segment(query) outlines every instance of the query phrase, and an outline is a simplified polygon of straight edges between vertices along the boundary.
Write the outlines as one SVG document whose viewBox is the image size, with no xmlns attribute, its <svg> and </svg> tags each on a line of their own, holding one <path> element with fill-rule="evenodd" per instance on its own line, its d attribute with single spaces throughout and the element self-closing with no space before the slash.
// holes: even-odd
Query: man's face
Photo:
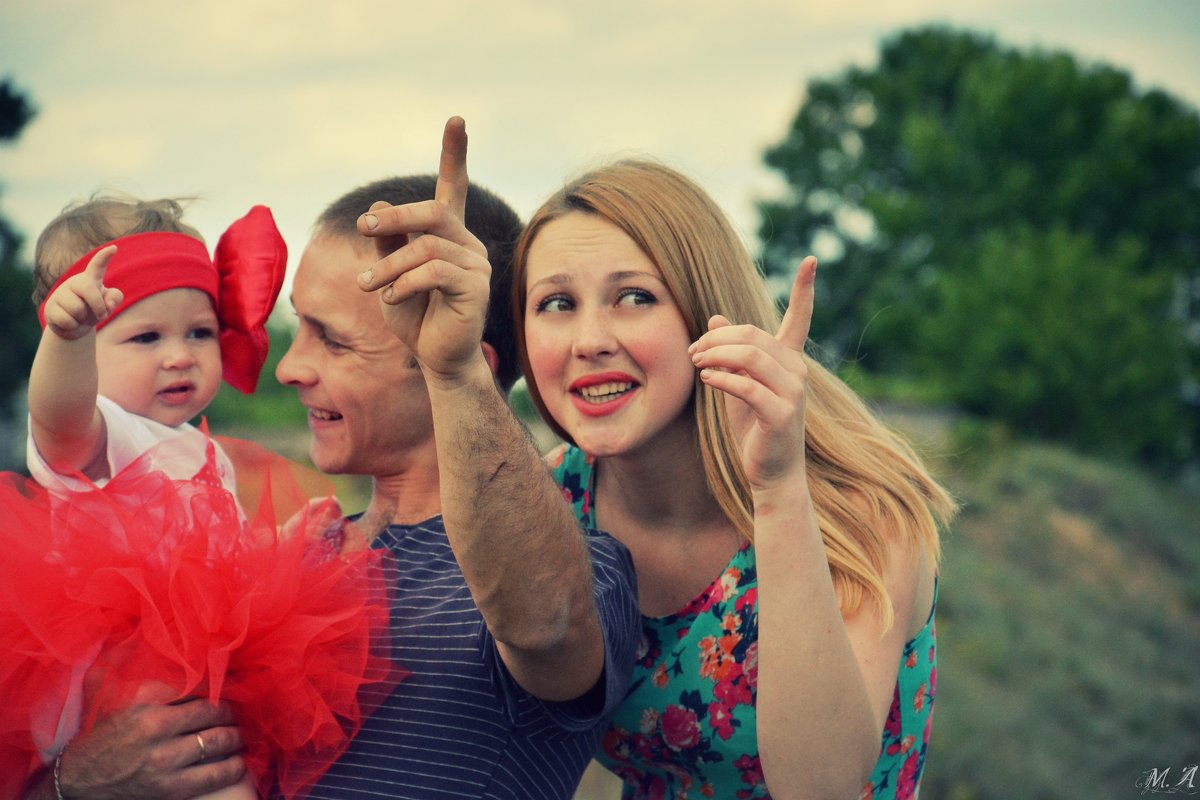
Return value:
<svg viewBox="0 0 1200 800">
<path fill-rule="evenodd" d="M 407 464 L 424 461 L 435 451 L 430 404 L 422 373 L 407 348 L 391 333 L 381 316 L 377 294 L 360 291 L 355 277 L 377 260 L 371 243 L 319 232 L 305 249 L 293 282 L 291 301 L 299 319 L 297 335 L 275 371 L 279 382 L 297 388 L 300 401 L 307 409 L 311 436 L 310 455 L 315 467 L 328 474 L 356 474 L 384 478 L 403 472 Z"/>
</svg>

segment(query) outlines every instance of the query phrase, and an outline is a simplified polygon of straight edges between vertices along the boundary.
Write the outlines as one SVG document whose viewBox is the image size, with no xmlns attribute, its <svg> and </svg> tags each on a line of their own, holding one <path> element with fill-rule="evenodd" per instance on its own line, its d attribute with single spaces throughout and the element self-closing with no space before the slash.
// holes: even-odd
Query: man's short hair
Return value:
<svg viewBox="0 0 1200 800">
<path fill-rule="evenodd" d="M 485 245 L 492 270 L 489 304 L 483 339 L 497 351 L 498 362 L 496 378 L 503 391 L 507 392 L 519 376 L 511 303 L 513 250 L 523 226 L 517 214 L 502 198 L 472 182 L 467 195 L 465 221 L 467 229 Z M 314 226 L 314 234 L 329 234 L 352 239 L 358 239 L 357 220 L 373 203 L 381 200 L 393 205 L 433 200 L 437 181 L 437 175 L 414 175 L 381 179 L 356 188 L 332 203 L 318 218 Z"/>
</svg>

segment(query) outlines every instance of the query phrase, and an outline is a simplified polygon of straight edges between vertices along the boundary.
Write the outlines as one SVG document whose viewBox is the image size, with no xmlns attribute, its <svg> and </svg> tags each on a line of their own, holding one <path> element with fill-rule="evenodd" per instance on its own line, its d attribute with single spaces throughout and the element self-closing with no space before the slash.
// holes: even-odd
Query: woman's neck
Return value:
<svg viewBox="0 0 1200 800">
<path fill-rule="evenodd" d="M 664 447 L 660 442 L 646 455 L 630 454 L 597 460 L 594 498 L 597 525 L 626 545 L 632 556 L 638 578 L 639 607 L 644 615 L 655 617 L 678 611 L 714 580 L 741 546 L 741 538 L 709 490 L 694 427 L 690 437 L 678 437 L 674 447 Z"/>
<path fill-rule="evenodd" d="M 597 459 L 595 490 L 597 525 L 604 530 L 606 514 L 624 524 L 656 530 L 660 535 L 674 531 L 689 532 L 710 528 L 714 520 L 724 518 L 717 502 L 709 490 L 696 431 L 693 423 L 672 437 L 660 437 L 652 447 L 645 447 L 636 452 Z"/>
</svg>

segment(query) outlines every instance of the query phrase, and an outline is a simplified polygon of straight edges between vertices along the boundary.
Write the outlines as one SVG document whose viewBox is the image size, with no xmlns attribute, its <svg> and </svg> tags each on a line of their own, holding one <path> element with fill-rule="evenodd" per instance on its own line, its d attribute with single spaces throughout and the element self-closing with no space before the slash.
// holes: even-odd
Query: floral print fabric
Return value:
<svg viewBox="0 0 1200 800">
<path fill-rule="evenodd" d="M 643 617 L 643 632 L 629 692 L 605 734 L 597 760 L 622 779 L 624 800 L 681 800 L 693 798 L 769 798 L 759 761 L 755 724 L 757 673 L 757 579 L 754 548 L 747 542 L 709 586 L 677 613 L 657 618 Z M 884 727 L 880 757 L 860 797 L 871 800 L 915 798 L 925 762 L 936 686 L 936 638 L 932 610 L 927 624 L 903 649 L 893 702 Z M 548 458 L 557 481 L 583 524 L 594 527 L 591 459 L 575 447 L 563 446 Z"/>
</svg>

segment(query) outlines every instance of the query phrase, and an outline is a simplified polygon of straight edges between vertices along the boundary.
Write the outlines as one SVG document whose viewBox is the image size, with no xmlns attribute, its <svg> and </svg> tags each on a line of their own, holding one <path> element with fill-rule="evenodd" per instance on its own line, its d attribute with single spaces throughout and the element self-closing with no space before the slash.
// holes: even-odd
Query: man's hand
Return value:
<svg viewBox="0 0 1200 800">
<path fill-rule="evenodd" d="M 491 269 L 485 247 L 466 228 L 464 222 L 468 182 L 466 163 L 467 143 L 464 120 L 454 116 L 445 125 L 435 200 L 396 206 L 378 203 L 359 219 L 358 232 L 375 239 L 380 260 L 358 279 L 363 291 L 379 291 L 383 315 L 393 332 L 409 347 L 428 378 L 457 381 L 482 359 L 480 347 L 488 300 Z"/>
<path fill-rule="evenodd" d="M 183 800 L 237 784 L 246 771 L 241 755 L 242 739 L 228 706 L 212 706 L 204 699 L 191 699 L 168 705 L 151 701 L 153 689 L 145 686 L 131 706 L 100 721 L 90 733 L 74 738 L 63 753 L 59 782 L 65 797 L 95 800 Z M 52 780 L 48 774 L 42 781 L 42 794 L 32 793 L 25 797 L 54 797 Z"/>
</svg>

